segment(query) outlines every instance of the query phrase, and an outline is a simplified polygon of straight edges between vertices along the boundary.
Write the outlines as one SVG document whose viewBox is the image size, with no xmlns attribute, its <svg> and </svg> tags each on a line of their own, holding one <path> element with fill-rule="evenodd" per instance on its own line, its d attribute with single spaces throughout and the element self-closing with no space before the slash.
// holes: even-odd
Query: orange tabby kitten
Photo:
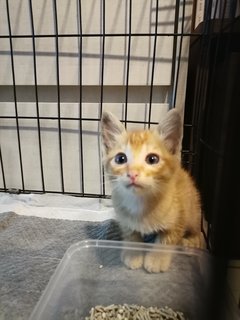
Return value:
<svg viewBox="0 0 240 320">
<path fill-rule="evenodd" d="M 106 169 L 112 183 L 112 201 L 126 240 L 135 241 L 144 241 L 148 238 L 154 243 L 202 247 L 201 224 L 201 214 L 199 194 L 189 174 L 184 171 L 176 154 L 177 149 L 179 148 L 182 130 L 181 118 L 177 110 L 173 109 L 166 114 L 166 116 L 155 130 L 127 131 L 118 119 L 110 113 L 104 112 L 102 116 L 102 138 L 105 151 L 105 163 Z M 149 253 L 144 256 L 141 252 L 123 252 L 122 259 L 126 266 L 132 269 L 143 267 L 149 272 L 157 272 L 166 271 L 170 264 L 171 258 L 170 254 Z"/>
</svg>

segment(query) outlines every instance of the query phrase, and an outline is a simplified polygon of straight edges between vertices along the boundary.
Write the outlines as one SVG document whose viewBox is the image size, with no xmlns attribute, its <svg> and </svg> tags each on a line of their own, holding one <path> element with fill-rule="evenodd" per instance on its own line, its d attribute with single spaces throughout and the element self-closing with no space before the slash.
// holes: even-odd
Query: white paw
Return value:
<svg viewBox="0 0 240 320">
<path fill-rule="evenodd" d="M 157 253 L 154 252 L 146 254 L 144 261 L 144 267 L 146 270 L 147 271 L 151 273 L 155 273 L 164 272 L 168 270 L 171 262 L 171 256 L 170 254 L 162 253 Z"/>
<path fill-rule="evenodd" d="M 126 266 L 130 269 L 138 269 L 142 267 L 143 263 L 143 256 L 142 252 L 134 251 L 123 251 L 121 255 L 121 259 Z"/>
</svg>

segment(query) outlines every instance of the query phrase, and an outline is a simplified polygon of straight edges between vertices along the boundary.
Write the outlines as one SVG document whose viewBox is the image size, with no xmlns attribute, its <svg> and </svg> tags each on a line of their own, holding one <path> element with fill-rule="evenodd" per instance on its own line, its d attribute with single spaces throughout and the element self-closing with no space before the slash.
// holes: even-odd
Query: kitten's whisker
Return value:
<svg viewBox="0 0 240 320">
<path fill-rule="evenodd" d="M 106 176 L 108 177 L 104 176 L 106 178 L 110 181 L 117 180 L 118 178 L 114 176 Z"/>
<path fill-rule="evenodd" d="M 112 177 L 110 178 L 114 177 L 117 178 L 117 176 L 115 176 L 115 175 L 110 173 L 104 172 L 104 176 L 107 177 Z"/>
<path fill-rule="evenodd" d="M 120 190 L 120 186 L 118 184 L 114 184 L 112 187 L 112 191 L 116 191 Z"/>
<path fill-rule="evenodd" d="M 117 181 L 117 178 L 112 178 L 111 181 L 106 180 L 101 182 L 103 183 L 101 184 L 106 185 L 110 185 L 116 181 Z"/>
</svg>

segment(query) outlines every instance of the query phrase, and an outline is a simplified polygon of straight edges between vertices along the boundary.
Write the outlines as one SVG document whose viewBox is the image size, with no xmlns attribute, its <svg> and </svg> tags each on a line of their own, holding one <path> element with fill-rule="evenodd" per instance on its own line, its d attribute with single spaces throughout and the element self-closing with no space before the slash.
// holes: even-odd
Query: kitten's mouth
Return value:
<svg viewBox="0 0 240 320">
<path fill-rule="evenodd" d="M 130 183 L 127 185 L 127 188 L 142 188 L 142 186 L 134 182 Z"/>
</svg>

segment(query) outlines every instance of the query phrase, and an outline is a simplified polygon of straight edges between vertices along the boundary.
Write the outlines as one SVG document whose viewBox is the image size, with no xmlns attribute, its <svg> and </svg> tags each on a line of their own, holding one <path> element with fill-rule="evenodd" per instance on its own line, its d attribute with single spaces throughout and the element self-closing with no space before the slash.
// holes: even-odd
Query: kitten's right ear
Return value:
<svg viewBox="0 0 240 320">
<path fill-rule="evenodd" d="M 168 149 L 171 153 L 176 154 L 179 149 L 182 137 L 183 126 L 180 114 L 178 110 L 174 108 L 167 112 L 165 116 L 160 122 L 157 128 L 157 129 L 165 144 Z"/>
<path fill-rule="evenodd" d="M 106 152 L 115 145 L 118 136 L 125 132 L 125 128 L 122 124 L 112 113 L 104 111 L 102 114 L 101 123 L 101 133 L 103 142 Z"/>
</svg>

